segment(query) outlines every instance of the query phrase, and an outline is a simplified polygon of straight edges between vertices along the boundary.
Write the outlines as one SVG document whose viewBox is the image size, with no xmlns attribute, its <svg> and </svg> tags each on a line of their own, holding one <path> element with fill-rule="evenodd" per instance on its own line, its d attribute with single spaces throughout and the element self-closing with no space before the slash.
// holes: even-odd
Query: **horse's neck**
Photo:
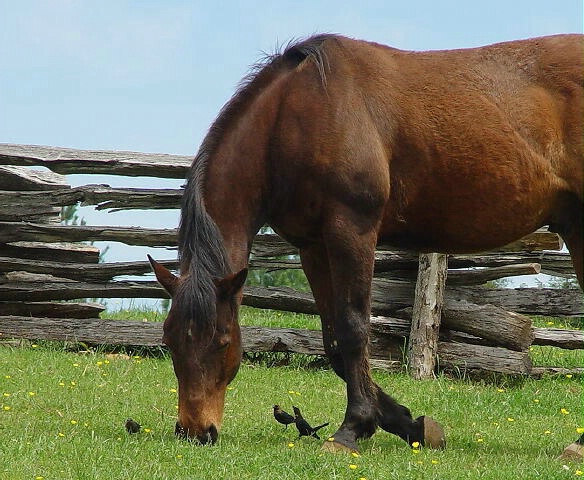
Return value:
<svg viewBox="0 0 584 480">
<path fill-rule="evenodd" d="M 253 238 L 265 221 L 262 215 L 263 210 L 262 205 L 264 200 L 262 194 L 265 189 L 263 182 L 264 177 L 263 172 L 256 171 L 258 163 L 244 159 L 221 159 L 222 163 L 209 169 L 206 181 L 204 197 L 205 206 L 208 213 L 217 225 L 222 235 L 226 251 L 230 259 L 231 268 L 235 272 L 247 267 Z"/>
<path fill-rule="evenodd" d="M 271 128 L 274 124 L 277 111 L 272 105 L 279 95 L 282 82 L 274 81 L 265 85 L 261 95 L 256 95 L 251 101 L 246 102 L 245 111 L 233 113 L 233 121 L 219 122 L 220 127 L 224 122 L 224 129 L 220 133 L 220 139 L 209 156 L 205 177 L 205 190 L 204 197 L 207 211 L 217 224 L 223 236 L 226 249 L 230 257 L 232 268 L 236 271 L 247 266 L 253 238 L 257 232 L 265 223 L 269 189 L 268 182 L 268 146 Z"/>
</svg>

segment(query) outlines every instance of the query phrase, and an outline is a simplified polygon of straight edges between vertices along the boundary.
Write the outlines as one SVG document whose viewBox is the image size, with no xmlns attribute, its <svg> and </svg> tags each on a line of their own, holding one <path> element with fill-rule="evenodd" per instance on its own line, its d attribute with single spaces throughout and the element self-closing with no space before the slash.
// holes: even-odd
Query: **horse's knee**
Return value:
<svg viewBox="0 0 584 480">
<path fill-rule="evenodd" d="M 369 325 L 368 316 L 364 316 L 360 314 L 354 314 L 347 317 L 342 328 L 338 329 L 336 339 L 339 349 L 343 355 L 356 353 L 360 354 L 364 352 L 369 340 Z"/>
</svg>

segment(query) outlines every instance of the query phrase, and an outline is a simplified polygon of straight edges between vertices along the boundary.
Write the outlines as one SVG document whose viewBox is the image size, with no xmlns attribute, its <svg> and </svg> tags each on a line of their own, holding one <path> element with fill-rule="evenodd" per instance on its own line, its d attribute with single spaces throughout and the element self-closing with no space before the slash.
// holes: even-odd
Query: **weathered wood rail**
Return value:
<svg viewBox="0 0 584 480">
<path fill-rule="evenodd" d="M 191 163 L 191 157 L 129 152 L 86 151 L 60 148 L 0 144 L 0 338 L 53 339 L 94 343 L 160 346 L 161 324 L 104 320 L 96 318 L 103 308 L 95 304 L 62 302 L 87 298 L 166 298 L 166 292 L 151 280 L 118 280 L 119 276 L 138 276 L 151 272 L 147 261 L 98 263 L 98 249 L 78 242 L 111 241 L 134 245 L 176 248 L 176 229 L 146 229 L 138 227 L 74 226 L 57 224 L 60 207 L 74 204 L 93 205 L 100 210 L 179 208 L 182 189 L 112 188 L 106 185 L 87 185 L 71 189 L 58 174 L 75 173 L 184 178 Z M 484 283 L 509 276 L 543 273 L 566 277 L 574 275 L 569 256 L 561 251 L 562 243 L 557 235 L 541 230 L 495 252 L 450 256 L 437 350 L 440 368 L 465 368 L 524 374 L 531 371 L 528 347 L 532 344 L 572 349 L 584 347 L 582 331 L 534 329 L 525 314 L 583 316 L 584 312 L 581 292 L 577 289 L 521 288 L 485 288 Z M 404 357 L 403 348 L 409 337 L 418 255 L 381 245 L 376 253 L 373 305 L 371 352 L 375 364 L 390 367 L 400 364 Z M 320 332 L 289 329 L 271 329 L 244 327 L 244 349 L 251 351 L 287 351 L 323 355 Z M 250 285 L 244 292 L 244 304 L 256 307 L 316 313 L 313 296 L 283 287 L 264 288 Z M 300 268 L 296 249 L 275 235 L 259 235 L 254 242 L 250 267 L 271 270 Z M 57 173 L 41 173 L 21 167 L 44 166 Z M 168 268 L 177 269 L 176 261 L 164 261 Z"/>
</svg>

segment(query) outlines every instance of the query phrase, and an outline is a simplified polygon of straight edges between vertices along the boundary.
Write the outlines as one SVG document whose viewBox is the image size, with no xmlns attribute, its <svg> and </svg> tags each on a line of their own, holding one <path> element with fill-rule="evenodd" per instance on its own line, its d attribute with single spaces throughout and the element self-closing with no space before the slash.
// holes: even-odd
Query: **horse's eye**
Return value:
<svg viewBox="0 0 584 480">
<path fill-rule="evenodd" d="M 227 338 L 226 338 L 218 341 L 217 346 L 217 350 L 222 350 L 226 348 L 230 345 L 230 340 Z"/>
</svg>

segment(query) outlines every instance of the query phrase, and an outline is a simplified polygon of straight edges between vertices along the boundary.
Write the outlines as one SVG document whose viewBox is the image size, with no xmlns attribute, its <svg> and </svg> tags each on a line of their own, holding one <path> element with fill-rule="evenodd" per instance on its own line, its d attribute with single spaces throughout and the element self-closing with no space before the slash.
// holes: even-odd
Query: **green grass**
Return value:
<svg viewBox="0 0 584 480">
<path fill-rule="evenodd" d="M 297 313 L 265 309 L 258 309 L 245 306 L 241 306 L 239 314 L 239 320 L 241 325 L 246 325 L 266 327 L 297 328 L 316 330 L 320 330 L 321 326 L 319 317 L 315 315 L 309 315 Z M 134 309 L 130 310 L 107 311 L 101 315 L 102 318 L 145 321 L 165 321 L 166 313 L 144 309 Z"/>
<path fill-rule="evenodd" d="M 195 479 L 394 479 L 572 479 L 584 467 L 555 459 L 564 447 L 576 438 L 576 428 L 583 427 L 581 379 L 549 376 L 541 380 L 500 378 L 495 382 L 477 382 L 441 376 L 434 381 L 414 381 L 404 375 L 374 371 L 375 380 L 416 414 L 430 414 L 444 424 L 449 445 L 445 451 L 423 450 L 416 454 L 400 439 L 381 431 L 361 444 L 361 456 L 323 454 L 316 439 L 298 439 L 292 426 L 285 430 L 272 419 L 271 404 L 279 403 L 289 410 L 292 404 L 300 406 L 310 422 L 331 422 L 322 435 L 331 435 L 342 420 L 345 403 L 344 385 L 331 371 L 322 369 L 270 368 L 256 364 L 244 364 L 228 392 L 224 425 L 217 446 L 199 447 L 174 438 L 173 429 L 176 412 L 176 382 L 169 357 L 143 357 L 109 356 L 104 352 L 69 352 L 60 344 L 40 343 L 35 347 L 25 343 L 20 347 L 0 346 L 0 479 Z M 127 416 L 138 420 L 145 429 L 138 435 L 129 436 L 122 427 Z"/>
</svg>

